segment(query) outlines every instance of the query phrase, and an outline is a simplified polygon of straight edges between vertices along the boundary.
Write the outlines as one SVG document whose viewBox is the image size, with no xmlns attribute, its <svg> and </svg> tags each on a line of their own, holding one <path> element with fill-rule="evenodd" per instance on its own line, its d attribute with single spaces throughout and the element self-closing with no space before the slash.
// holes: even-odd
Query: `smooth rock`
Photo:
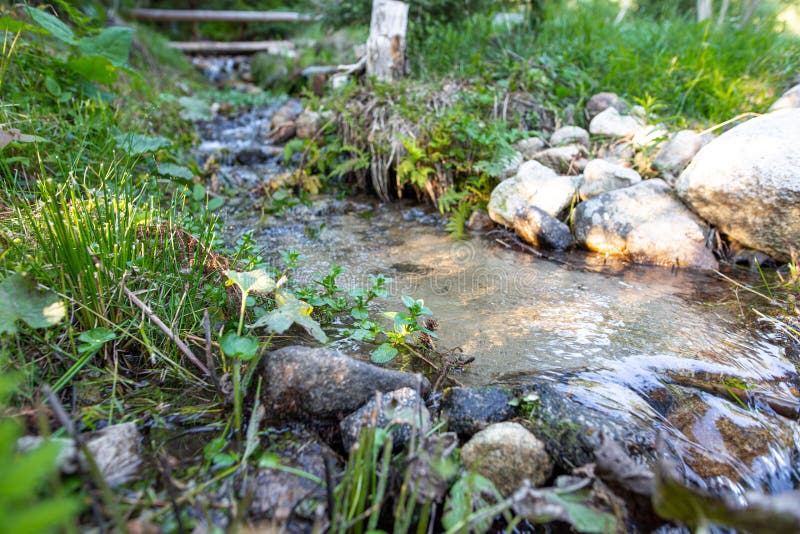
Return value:
<svg viewBox="0 0 800 534">
<path fill-rule="evenodd" d="M 583 173 L 583 181 L 579 189 L 580 199 L 585 200 L 610 191 L 630 186 L 641 181 L 642 179 L 638 172 L 628 167 L 603 159 L 595 159 L 588 162 Z"/>
<path fill-rule="evenodd" d="M 560 174 L 575 174 L 583 169 L 583 165 L 579 162 L 588 155 L 587 149 L 583 145 L 577 144 L 562 146 L 545 149 L 534 154 L 533 159 L 554 170 Z"/>
<path fill-rule="evenodd" d="M 583 128 L 576 126 L 564 126 L 553 133 L 550 139 L 550 145 L 555 147 L 558 146 L 574 144 L 578 144 L 588 148 L 590 147 L 590 133 Z"/>
<path fill-rule="evenodd" d="M 326 509 L 326 495 L 324 489 L 308 478 L 270 467 L 259 467 L 250 481 L 250 491 L 253 498 L 247 511 L 257 517 L 261 516 L 280 521 L 285 521 L 298 518 L 313 519 L 319 511 Z M 290 467 L 325 480 L 325 457 L 337 458 L 336 453 L 311 432 L 299 426 L 291 426 L 287 428 L 269 428 L 261 433 L 262 449 L 276 455 L 281 466 Z"/>
<path fill-rule="evenodd" d="M 534 154 L 545 148 L 546 144 L 544 140 L 538 137 L 532 137 L 516 142 L 513 146 L 522 156 L 524 160 L 531 160 Z"/>
<path fill-rule="evenodd" d="M 592 119 L 589 126 L 589 130 L 592 135 L 604 136 L 617 138 L 630 137 L 632 138 L 645 128 L 646 125 L 642 119 L 636 116 L 628 115 L 621 115 L 614 107 L 610 107 L 601 112 Z"/>
<path fill-rule="evenodd" d="M 552 473 L 553 463 L 542 442 L 519 423 L 511 422 L 496 423 L 477 433 L 462 447 L 461 457 L 468 469 L 474 470 L 492 481 L 503 496 L 510 496 L 527 480 L 534 486 L 540 486 L 545 483 Z"/>
<path fill-rule="evenodd" d="M 455 387 L 446 390 L 441 400 L 440 417 L 447 421 L 448 430 L 456 433 L 462 437 L 469 437 L 485 428 L 491 424 L 505 421 L 514 417 L 517 409 L 511 404 L 515 397 L 509 389 L 500 387 L 487 387 L 477 388 Z"/>
<path fill-rule="evenodd" d="M 522 239 L 536 247 L 564 250 L 571 246 L 574 240 L 571 231 L 567 225 L 535 206 L 529 206 L 518 211 L 513 222 L 513 227 L 515 231 Z"/>
<path fill-rule="evenodd" d="M 134 423 L 123 423 L 115 425 L 108 426 L 92 434 L 85 442 L 106 482 L 110 486 L 114 487 L 128 482 L 137 478 L 142 461 L 141 448 L 142 437 Z M 79 452 L 74 440 L 70 438 L 60 438 L 56 440 L 62 446 L 56 461 L 62 473 L 69 474 L 75 474 L 79 467 L 85 471 L 89 469 L 85 459 Z M 26 436 L 18 440 L 17 447 L 22 453 L 40 447 L 44 440 L 38 436 Z"/>
<path fill-rule="evenodd" d="M 576 240 L 591 250 L 603 253 L 631 256 L 634 261 L 641 263 L 682 266 L 703 269 L 716 269 L 718 264 L 712 252 L 706 247 L 705 243 L 709 230 L 706 224 L 688 209 L 676 196 L 673 190 L 663 180 L 654 179 L 641 182 L 630 187 L 609 192 L 592 198 L 578 205 L 575 211 L 574 226 Z"/>
<path fill-rule="evenodd" d="M 800 84 L 794 86 L 785 92 L 769 109 L 769 112 L 787 109 L 800 108 Z"/>
<path fill-rule="evenodd" d="M 299 417 L 330 419 L 340 419 L 358 409 L 371 399 L 375 392 L 387 392 L 406 387 L 416 389 L 419 385 L 422 395 L 427 395 L 430 389 L 429 381 L 420 375 L 405 373 L 384 368 L 350 358 L 330 349 L 299 346 L 290 346 L 271 352 L 266 358 L 265 368 L 266 384 L 264 390 L 264 402 L 268 412 L 282 418 Z"/>
<path fill-rule="evenodd" d="M 487 207 L 489 215 L 493 221 L 506 226 L 512 226 L 518 210 L 533 205 L 556 217 L 570 205 L 576 192 L 576 178 L 566 176 L 559 176 L 551 169 L 535 161 L 528 161 L 521 166 L 519 171 L 515 177 L 502 182 L 493 190 Z"/>
<path fill-rule="evenodd" d="M 491 229 L 494 227 L 494 223 L 489 216 L 487 212 L 476 208 L 471 214 L 466 224 L 467 229 L 474 231 L 486 231 Z"/>
<path fill-rule="evenodd" d="M 350 450 L 352 446 L 358 442 L 361 431 L 365 426 L 372 427 L 374 423 L 379 428 L 391 429 L 390 433 L 395 448 L 403 448 L 408 442 L 414 429 L 421 435 L 425 433 L 430 429 L 431 421 L 429 412 L 425 405 L 424 401 L 414 389 L 408 388 L 404 388 L 381 395 L 379 399 L 373 398 L 363 406 L 340 422 L 340 428 L 342 432 L 342 439 L 346 450 Z"/>
<path fill-rule="evenodd" d="M 286 123 L 294 121 L 303 111 L 303 104 L 297 99 L 290 99 L 275 111 L 271 118 L 271 128 L 274 130 Z"/>
<path fill-rule="evenodd" d="M 673 135 L 663 146 L 658 152 L 653 162 L 653 167 L 662 173 L 662 177 L 671 185 L 673 185 L 677 177 L 686 167 L 697 153 L 704 145 L 713 140 L 713 136 L 709 134 L 702 135 L 691 130 L 681 130 Z"/>
<path fill-rule="evenodd" d="M 800 246 L 800 109 L 788 109 L 771 113 L 745 122 L 729 130 L 701 149 L 676 182 L 677 194 L 697 213 L 731 238 L 746 246 L 766 253 L 780 261 L 788 261 L 790 257 L 789 245 Z"/>
<path fill-rule="evenodd" d="M 322 117 L 320 113 L 312 111 L 303 111 L 295 120 L 296 136 L 301 139 L 306 139 L 313 138 L 318 132 L 322 126 Z"/>
<path fill-rule="evenodd" d="M 629 109 L 629 105 L 615 93 L 606 92 L 602 92 L 592 96 L 587 103 L 585 107 L 585 112 L 588 120 L 590 121 L 600 113 L 609 108 L 613 108 L 622 114 L 627 113 Z"/>
</svg>

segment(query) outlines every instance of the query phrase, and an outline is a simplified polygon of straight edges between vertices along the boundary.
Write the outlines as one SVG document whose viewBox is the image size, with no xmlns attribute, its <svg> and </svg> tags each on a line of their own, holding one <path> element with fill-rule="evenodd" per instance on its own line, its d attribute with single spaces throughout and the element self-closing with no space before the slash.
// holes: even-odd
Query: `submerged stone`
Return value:
<svg viewBox="0 0 800 534">
<path fill-rule="evenodd" d="M 472 388 L 455 387 L 445 391 L 441 402 L 440 417 L 448 422 L 448 430 L 455 432 L 462 437 L 468 437 L 485 428 L 491 424 L 505 421 L 514 417 L 516 410 L 512 403 L 514 399 L 513 393 L 509 389 L 498 387 Z"/>
</svg>

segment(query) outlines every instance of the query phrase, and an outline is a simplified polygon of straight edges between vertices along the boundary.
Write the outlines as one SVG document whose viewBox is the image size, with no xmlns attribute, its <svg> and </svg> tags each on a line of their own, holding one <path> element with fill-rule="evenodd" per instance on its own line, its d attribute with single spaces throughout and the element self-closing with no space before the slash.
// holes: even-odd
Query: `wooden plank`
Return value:
<svg viewBox="0 0 800 534">
<path fill-rule="evenodd" d="M 253 53 L 265 51 L 275 54 L 290 55 L 294 53 L 294 45 L 291 41 L 251 41 L 237 42 L 203 41 L 179 42 L 169 42 L 170 46 L 186 53 L 209 53 L 213 54 L 240 53 Z"/>
<path fill-rule="evenodd" d="M 272 11 L 209 10 L 184 10 L 150 9 L 139 8 L 127 11 L 128 16 L 137 20 L 192 22 L 298 22 L 319 20 L 318 16 L 294 12 Z"/>
</svg>

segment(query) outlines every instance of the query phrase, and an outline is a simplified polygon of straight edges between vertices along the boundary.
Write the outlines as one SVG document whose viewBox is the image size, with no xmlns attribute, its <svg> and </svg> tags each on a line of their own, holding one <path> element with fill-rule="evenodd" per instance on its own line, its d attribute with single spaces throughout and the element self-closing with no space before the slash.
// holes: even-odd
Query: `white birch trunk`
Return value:
<svg viewBox="0 0 800 534">
<path fill-rule="evenodd" d="M 712 4 L 712 0 L 697 0 L 697 20 L 700 22 L 710 19 L 712 15 L 713 9 Z"/>
<path fill-rule="evenodd" d="M 369 37 L 367 43 L 367 62 L 366 71 L 368 76 L 372 76 L 381 81 L 395 81 L 401 79 L 406 73 L 406 37 L 409 5 L 404 2 L 393 0 L 373 0 L 373 4 Z"/>
</svg>

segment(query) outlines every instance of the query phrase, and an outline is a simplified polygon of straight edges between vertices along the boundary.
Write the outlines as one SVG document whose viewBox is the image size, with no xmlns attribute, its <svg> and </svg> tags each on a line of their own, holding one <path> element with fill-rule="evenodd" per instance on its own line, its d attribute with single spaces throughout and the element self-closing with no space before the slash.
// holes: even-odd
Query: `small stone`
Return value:
<svg viewBox="0 0 800 534">
<path fill-rule="evenodd" d="M 468 469 L 475 470 L 493 482 L 502 496 L 511 496 L 527 479 L 534 486 L 542 486 L 551 475 L 553 470 L 553 461 L 547 453 L 544 444 L 535 436 L 519 424 L 512 422 L 500 422 L 492 425 L 474 435 L 471 440 L 464 445 L 461 451 L 461 456 Z"/>
<path fill-rule="evenodd" d="M 609 108 L 615 108 L 619 113 L 623 114 L 628 112 L 629 108 L 628 104 L 621 98 L 617 94 L 608 92 L 602 92 L 592 96 L 587 103 L 585 109 L 587 119 L 591 121 L 595 116 Z"/>
<path fill-rule="evenodd" d="M 785 92 L 769 109 L 770 112 L 786 109 L 800 108 L 800 84 L 794 86 Z"/>
<path fill-rule="evenodd" d="M 645 124 L 643 120 L 638 117 L 627 115 L 621 115 L 615 108 L 610 107 L 593 118 L 590 123 L 589 130 L 592 135 L 604 136 L 617 138 L 630 137 L 632 138 L 645 128 Z"/>
<path fill-rule="evenodd" d="M 545 141 L 538 137 L 532 137 L 518 141 L 513 146 L 521 154 L 524 160 L 530 160 L 535 153 L 545 148 L 546 144 Z"/>
<path fill-rule="evenodd" d="M 303 109 L 302 103 L 296 99 L 289 99 L 286 103 L 277 109 L 271 117 L 271 128 L 274 130 L 285 124 L 285 123 L 292 122 L 302 113 Z"/>
<path fill-rule="evenodd" d="M 395 371 L 353 359 L 331 349 L 299 346 L 288 346 L 267 354 L 265 367 L 266 385 L 264 389 L 264 403 L 269 413 L 284 418 L 297 417 L 315 419 L 340 419 L 356 410 L 370 400 L 376 391 L 383 392 L 393 391 L 405 387 L 415 389 L 419 387 L 422 394 L 426 395 L 430 389 L 429 381 L 420 375 Z"/>
<path fill-rule="evenodd" d="M 522 239 L 536 247 L 564 250 L 570 247 L 573 242 L 573 237 L 568 226 L 535 206 L 529 206 L 518 211 L 513 224 L 514 230 Z"/>
<path fill-rule="evenodd" d="M 447 421 L 448 429 L 463 437 L 469 437 L 491 424 L 505 421 L 515 417 L 516 408 L 510 404 L 514 399 L 513 395 L 508 389 L 499 387 L 468 388 L 464 387 L 454 387 L 445 391 L 441 402 L 440 417 Z"/>
<path fill-rule="evenodd" d="M 674 134 L 670 139 L 658 152 L 653 162 L 653 167 L 662 173 L 665 180 L 671 185 L 673 185 L 678 176 L 686 167 L 701 148 L 713 139 L 711 134 L 702 135 L 691 130 L 683 130 Z"/>
<path fill-rule="evenodd" d="M 557 216 L 570 205 L 576 192 L 576 177 L 559 176 L 551 169 L 535 161 L 528 161 L 521 166 L 519 171 L 515 177 L 502 182 L 492 191 L 488 207 L 488 212 L 491 219 L 499 224 L 511 227 L 518 211 L 532 205 L 541 209 L 553 216 Z"/>
<path fill-rule="evenodd" d="M 550 145 L 554 147 L 563 145 L 578 144 L 583 146 L 589 149 L 590 143 L 590 133 L 581 127 L 573 126 L 564 126 L 553 133 L 550 139 Z"/>
<path fill-rule="evenodd" d="M 300 139 L 309 139 L 315 137 L 322 126 L 322 118 L 320 113 L 312 111 L 304 111 L 295 119 L 296 136 Z"/>
<path fill-rule="evenodd" d="M 583 181 L 580 187 L 579 192 L 581 200 L 586 200 L 606 192 L 630 186 L 641 181 L 642 179 L 638 172 L 628 167 L 603 159 L 595 159 L 588 162 L 583 173 Z"/>
<path fill-rule="evenodd" d="M 487 212 L 477 209 L 472 212 L 466 226 L 468 230 L 475 231 L 486 231 L 490 230 L 494 227 L 494 223 L 489 216 Z"/>
<path fill-rule="evenodd" d="M 582 145 L 576 143 L 571 145 L 555 147 L 537 152 L 532 159 L 537 161 L 561 174 L 576 174 L 581 170 L 579 162 L 585 158 L 588 154 L 587 149 Z"/>
<path fill-rule="evenodd" d="M 421 397 L 412 388 L 403 388 L 382 395 L 379 401 L 373 398 L 359 409 L 341 421 L 340 426 L 342 433 L 342 439 L 346 450 L 350 450 L 359 440 L 360 433 L 365 426 L 372 426 L 373 416 L 376 427 L 389 429 L 395 448 L 401 448 L 405 446 L 411 437 L 414 428 L 421 435 L 430 429 L 431 424 L 430 415 Z"/>
</svg>

